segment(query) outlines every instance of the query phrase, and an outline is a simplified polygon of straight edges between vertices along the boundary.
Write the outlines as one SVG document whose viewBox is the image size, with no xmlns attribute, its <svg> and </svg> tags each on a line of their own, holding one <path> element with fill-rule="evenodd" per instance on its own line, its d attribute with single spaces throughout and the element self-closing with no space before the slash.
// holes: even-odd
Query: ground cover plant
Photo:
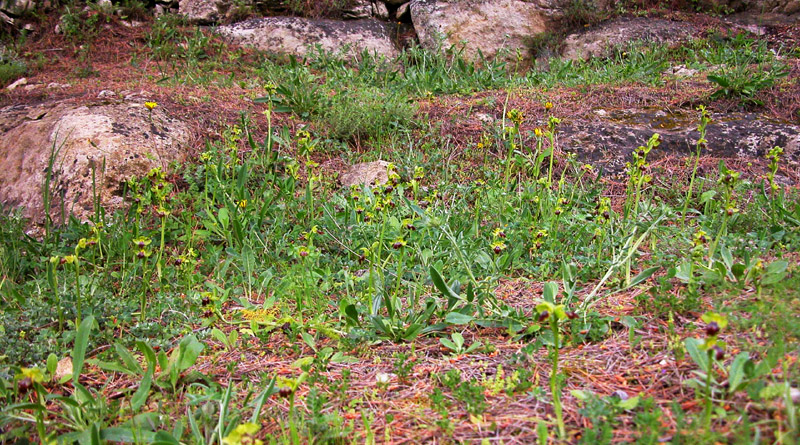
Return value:
<svg viewBox="0 0 800 445">
<path fill-rule="evenodd" d="M 731 109 L 759 110 L 790 120 L 798 111 L 798 47 L 711 32 L 677 48 L 636 43 L 605 58 L 580 63 L 553 59 L 549 68 L 518 73 L 504 61 L 468 62 L 456 47 L 444 55 L 411 47 L 395 61 L 321 53 L 299 60 L 234 48 L 170 15 L 149 20 L 139 31 L 116 24 L 114 14 L 85 16 L 63 8 L 76 32 L 18 43 L 12 61 L 45 80 L 69 67 L 76 94 L 101 78 L 105 89 L 149 89 L 146 106 L 194 117 L 200 140 L 189 163 L 154 170 L 124 185 L 125 209 L 113 213 L 98 206 L 89 221 L 48 222 L 36 230 L 13 209 L 4 209 L 0 221 L 0 437 L 7 442 L 258 443 L 495 442 L 499 443 L 718 442 L 795 443 L 799 438 L 798 390 L 800 203 L 795 169 L 779 146 L 750 161 L 710 159 L 705 150 L 716 143 L 706 132 L 718 112 Z M 700 136 L 687 159 L 653 161 L 663 139 L 656 133 L 640 141 L 624 171 L 615 176 L 572 155 L 559 141 L 562 119 L 607 94 L 606 107 L 630 98 L 692 109 Z M 337 177 L 345 165 L 379 158 L 389 160 L 385 184 L 340 187 Z M 468 114 L 489 110 L 498 116 L 467 133 L 455 131 L 454 110 Z M 697 68 L 704 78 L 678 82 L 662 75 L 674 62 Z M 103 22 L 135 45 L 96 38 Z M 72 48 L 70 54 L 48 61 L 45 50 L 55 41 Z"/>
</svg>

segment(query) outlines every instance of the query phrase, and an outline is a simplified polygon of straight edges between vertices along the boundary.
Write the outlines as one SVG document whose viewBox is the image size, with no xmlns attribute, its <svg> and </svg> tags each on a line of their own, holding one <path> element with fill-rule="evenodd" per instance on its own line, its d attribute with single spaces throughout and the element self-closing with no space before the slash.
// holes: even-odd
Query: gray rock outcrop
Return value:
<svg viewBox="0 0 800 445">
<path fill-rule="evenodd" d="M 561 146 L 565 151 L 574 152 L 585 162 L 602 165 L 610 172 L 621 172 L 632 151 L 647 142 L 654 132 L 662 136 L 661 145 L 650 153 L 649 159 L 656 160 L 665 156 L 679 156 L 693 153 L 700 133 L 696 130 L 698 113 L 684 110 L 666 111 L 659 109 L 632 109 L 610 111 L 598 110 L 592 115 L 579 119 L 564 119 L 558 130 Z M 703 151 L 702 155 L 720 158 L 754 159 L 763 157 L 768 150 L 775 146 L 783 147 L 787 168 L 798 169 L 800 158 L 800 126 L 782 122 L 752 113 L 712 113 L 712 121 L 707 127 L 708 148 Z"/>
<path fill-rule="evenodd" d="M 46 174 L 52 156 L 52 175 L 50 181 L 51 215 L 57 217 L 61 208 L 81 219 L 86 219 L 94 213 L 93 186 L 102 205 L 110 212 L 123 204 L 121 194 L 124 183 L 130 178 L 143 176 L 156 167 L 167 167 L 171 162 L 182 160 L 184 156 L 184 146 L 188 143 L 189 131 L 185 124 L 169 117 L 158 107 L 150 113 L 142 103 L 119 103 L 79 107 L 56 103 L 45 103 L 37 106 L 12 105 L 0 109 L 0 201 L 7 208 L 22 207 L 24 216 L 36 223 L 43 221 L 45 211 L 42 195 Z"/>
<path fill-rule="evenodd" d="M 620 18 L 605 22 L 589 30 L 569 35 L 565 40 L 562 52 L 563 57 L 567 59 L 574 59 L 607 56 L 612 48 L 636 42 L 646 42 L 676 44 L 692 37 L 697 31 L 694 26 L 688 23 L 652 18 L 637 17 L 639 18 Z"/>
<path fill-rule="evenodd" d="M 230 42 L 235 44 L 251 46 L 261 50 L 304 57 L 311 47 L 318 46 L 325 51 L 337 53 L 346 52 L 357 54 L 365 51 L 389 58 L 394 58 L 400 53 L 395 41 L 396 26 L 372 19 L 348 21 L 341 21 L 321 19 L 316 20 L 296 17 L 267 17 L 219 27 L 216 31 Z"/>
</svg>

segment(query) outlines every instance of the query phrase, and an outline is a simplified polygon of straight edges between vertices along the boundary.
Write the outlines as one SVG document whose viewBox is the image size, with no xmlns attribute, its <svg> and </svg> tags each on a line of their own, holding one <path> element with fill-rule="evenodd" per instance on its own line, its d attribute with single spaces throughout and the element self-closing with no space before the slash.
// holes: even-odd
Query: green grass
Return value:
<svg viewBox="0 0 800 445">
<path fill-rule="evenodd" d="M 451 142 L 434 123 L 415 118 L 416 100 L 438 94 L 464 94 L 491 89 L 634 83 L 657 85 L 673 54 L 666 47 L 634 45 L 606 59 L 586 62 L 551 61 L 550 70 L 513 75 L 502 62 L 469 63 L 455 50 L 440 56 L 412 47 L 396 64 L 368 57 L 350 63 L 327 53 L 282 64 L 260 55 L 256 66 L 240 66 L 273 112 L 290 112 L 311 125 L 257 129 L 251 115 L 221 129 L 221 138 L 207 141 L 196 162 L 174 167 L 178 182 L 158 169 L 124 187 L 129 209 L 108 215 L 100 212 L 87 224 L 72 220 L 37 239 L 26 234 L 26 222 L 8 210 L 0 218 L 0 441 L 24 438 L 94 441 L 120 439 L 149 443 L 237 443 L 264 427 L 272 443 L 346 443 L 391 438 L 391 420 L 409 412 L 371 408 L 392 396 L 393 377 L 381 375 L 379 347 L 392 346 L 391 369 L 399 380 L 432 388 L 411 414 L 422 427 L 445 439 L 490 417 L 498 396 L 542 404 L 536 433 L 545 440 L 561 436 L 591 443 L 607 439 L 624 426 L 645 444 L 671 433 L 677 442 L 735 440 L 755 434 L 739 417 L 752 416 L 764 438 L 788 441 L 798 421 L 794 405 L 775 408 L 798 373 L 772 338 L 781 337 L 788 353 L 797 347 L 799 212 L 797 188 L 764 192 L 758 178 L 739 177 L 723 165 L 696 184 L 686 225 L 682 223 L 683 193 L 654 186 L 645 156 L 660 143 L 654 136 L 632 155 L 625 188 L 614 197 L 595 171 L 559 155 L 557 115 L 540 137 L 520 134 L 522 115 L 514 109 L 485 133 L 495 155 L 470 176 L 463 165 L 451 163 Z M 563 384 L 581 381 L 569 352 L 614 339 L 626 328 L 633 357 L 671 352 L 699 371 L 703 361 L 675 331 L 675 319 L 691 322 L 708 308 L 727 316 L 725 351 L 753 352 L 741 387 L 730 389 L 721 384 L 735 375 L 726 360 L 711 361 L 712 389 L 687 370 L 668 382 L 686 387 L 708 412 L 659 405 L 651 397 L 631 394 L 630 402 L 586 390 L 568 393 Z M 242 79 L 213 72 L 232 61 L 202 33 L 185 34 L 173 19 L 161 18 L 153 26 L 146 43 L 168 82 L 229 85 Z M 371 151 L 357 156 L 393 160 L 387 185 L 342 189 L 314 160 L 335 156 L 364 140 Z M 763 50 L 738 40 L 702 43 L 673 59 L 737 65 L 774 62 Z M 455 367 L 428 375 L 413 374 L 414 364 L 430 358 L 430 343 L 444 345 L 453 363 L 469 362 L 470 375 Z M 664 344 L 638 339 L 639 325 L 663 319 L 672 330 Z M 592 422 L 592 431 L 547 415 L 561 402 Z M 256 353 L 270 354 L 290 372 L 258 369 L 243 375 L 237 368 L 259 359 Z M 506 282 L 542 285 L 511 303 L 495 292 Z M 70 355 L 74 365 L 71 387 L 51 382 L 58 361 Z M 616 295 L 640 294 L 634 316 L 616 314 Z M 375 366 L 374 384 L 351 380 L 349 363 Z M 566 372 L 541 379 L 532 361 L 548 362 L 541 347 L 549 350 L 549 362 Z M 498 367 L 482 361 L 509 343 L 519 347 Z M 725 51 L 756 54 L 747 63 Z M 769 409 L 780 410 L 781 418 L 762 416 Z M 703 336 L 681 325 L 683 336 Z M 266 140 L 251 139 L 258 129 Z"/>
</svg>

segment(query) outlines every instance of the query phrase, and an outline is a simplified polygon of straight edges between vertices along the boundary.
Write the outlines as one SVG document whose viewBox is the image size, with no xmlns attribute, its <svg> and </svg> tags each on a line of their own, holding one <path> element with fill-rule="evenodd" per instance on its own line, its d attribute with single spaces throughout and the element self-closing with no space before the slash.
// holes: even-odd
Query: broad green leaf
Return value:
<svg viewBox="0 0 800 445">
<path fill-rule="evenodd" d="M 135 431 L 130 428 L 118 427 L 112 427 L 108 428 L 104 428 L 100 430 L 100 439 L 111 442 L 136 443 L 137 441 L 140 443 L 152 443 L 155 437 L 154 433 L 137 428 Z"/>
<path fill-rule="evenodd" d="M 639 401 L 639 395 L 629 398 L 625 400 L 620 400 L 616 405 L 620 408 L 626 410 L 631 410 L 635 409 L 638 405 Z"/>
<path fill-rule="evenodd" d="M 694 338 L 687 338 L 684 343 L 687 351 L 690 356 L 702 371 L 706 373 L 709 371 L 709 358 L 706 352 L 700 348 L 702 341 L 698 339 Z"/>
<path fill-rule="evenodd" d="M 197 359 L 204 348 L 204 345 L 196 339 L 195 335 L 190 335 L 185 337 L 180 343 L 179 347 L 180 351 L 178 366 L 178 371 L 183 371 L 194 365 Z"/>
<path fill-rule="evenodd" d="M 345 355 L 340 351 L 335 353 L 331 356 L 330 363 L 344 363 L 346 364 L 351 363 L 358 363 L 359 359 L 351 356 Z"/>
<path fill-rule="evenodd" d="M 555 304 L 555 298 L 558 292 L 558 283 L 554 282 L 548 282 L 544 284 L 543 293 L 543 300 L 549 303 Z"/>
<path fill-rule="evenodd" d="M 729 385 L 728 388 L 728 393 L 733 394 L 739 389 L 739 385 L 744 381 L 745 375 L 745 364 L 750 361 L 748 352 L 742 352 L 736 356 L 731 364 L 728 376 Z"/>
<path fill-rule="evenodd" d="M 451 333 L 451 337 L 458 350 L 462 350 L 464 343 L 464 338 L 462 334 L 458 332 Z"/>
<path fill-rule="evenodd" d="M 221 330 L 217 328 L 213 328 L 210 334 L 213 339 L 216 340 L 224 345 L 227 345 L 228 341 L 227 337 Z"/>
<path fill-rule="evenodd" d="M 444 346 L 453 351 L 457 351 L 458 349 L 454 342 L 449 339 L 445 338 L 440 338 L 439 340 Z"/>
<path fill-rule="evenodd" d="M 457 312 L 450 312 L 445 316 L 445 321 L 450 324 L 459 325 L 467 324 L 473 321 L 475 317 Z"/>
<path fill-rule="evenodd" d="M 94 324 L 94 317 L 90 315 L 82 321 L 78 328 L 72 353 L 73 367 L 73 381 L 77 383 L 84 364 L 85 356 L 88 344 L 89 336 L 91 330 Z"/>
<path fill-rule="evenodd" d="M 142 407 L 146 401 L 150 391 L 154 370 L 153 365 L 149 366 L 136 391 L 131 398 L 131 404 L 133 412 L 137 412 Z"/>
<path fill-rule="evenodd" d="M 654 273 L 661 268 L 658 266 L 654 266 L 646 269 L 642 271 L 633 278 L 629 286 L 634 286 L 645 281 L 651 277 Z"/>
<path fill-rule="evenodd" d="M 53 375 L 57 369 L 58 363 L 58 358 L 54 353 L 50 353 L 48 356 L 46 364 L 46 369 L 48 374 Z"/>
<path fill-rule="evenodd" d="M 316 344 L 313 336 L 312 336 L 306 332 L 301 332 L 301 336 L 306 344 L 313 350 L 316 352 Z"/>
<path fill-rule="evenodd" d="M 116 352 L 124 364 L 127 369 L 131 372 L 137 374 L 142 374 L 143 370 L 140 364 L 134 357 L 125 347 L 118 343 L 115 343 L 114 346 Z"/>
<path fill-rule="evenodd" d="M 571 395 L 579 400 L 584 401 L 588 400 L 591 396 L 593 394 L 589 391 L 581 390 L 571 390 L 570 393 Z"/>
<path fill-rule="evenodd" d="M 448 298 L 452 298 L 458 300 L 463 299 L 457 294 L 446 284 L 441 275 L 435 267 L 431 266 L 429 269 L 429 273 L 432 281 L 435 286 L 444 296 Z"/>
</svg>

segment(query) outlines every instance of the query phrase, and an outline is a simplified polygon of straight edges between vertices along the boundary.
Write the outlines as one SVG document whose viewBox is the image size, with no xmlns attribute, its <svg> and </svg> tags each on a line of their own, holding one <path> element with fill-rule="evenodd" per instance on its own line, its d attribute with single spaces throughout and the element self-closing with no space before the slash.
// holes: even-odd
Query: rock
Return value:
<svg viewBox="0 0 800 445">
<path fill-rule="evenodd" d="M 343 10 L 343 17 L 346 19 L 359 19 L 370 18 L 373 14 L 373 3 L 369 0 L 355 0 L 347 9 Z"/>
<path fill-rule="evenodd" d="M 108 100 L 109 99 L 115 99 L 117 98 L 117 94 L 113 91 L 109 90 L 102 90 L 98 93 L 97 98 L 100 99 L 104 99 Z"/>
<path fill-rule="evenodd" d="M 666 77 L 677 78 L 690 78 L 696 76 L 700 72 L 697 70 L 689 68 L 684 65 L 677 65 L 663 72 L 662 75 Z"/>
<path fill-rule="evenodd" d="M 184 154 L 183 146 L 188 142 L 189 130 L 184 123 L 167 117 L 162 108 L 157 108 L 151 113 L 140 103 L 119 103 L 95 106 L 71 106 L 59 103 L 44 103 L 36 106 L 14 105 L 0 108 L 0 203 L 10 208 L 21 207 L 23 215 L 36 224 L 44 220 L 44 206 L 41 193 L 51 153 L 56 150 L 50 187 L 52 217 L 58 218 L 62 204 L 66 212 L 84 220 L 93 214 L 93 184 L 101 203 L 109 213 L 123 206 L 122 191 L 127 179 L 145 175 L 154 167 L 167 167 L 171 162 L 183 160 Z"/>
<path fill-rule="evenodd" d="M 410 2 L 407 2 L 402 4 L 396 9 L 395 16 L 396 20 L 400 21 L 404 21 L 406 18 L 410 16 Z"/>
<path fill-rule="evenodd" d="M 36 2 L 33 0 L 3 0 L 0 4 L 0 11 L 13 16 L 20 16 L 26 12 L 34 10 L 36 6 Z"/>
<path fill-rule="evenodd" d="M 179 14 L 183 15 L 189 22 L 203 25 L 216 24 L 222 22 L 230 22 L 243 15 L 247 15 L 266 11 L 272 8 L 280 8 L 284 7 L 285 0 L 179 0 L 175 1 L 169 0 L 159 0 L 163 12 L 169 13 L 173 7 L 177 6 Z"/>
<path fill-rule="evenodd" d="M 60 382 L 65 379 L 72 376 L 73 372 L 73 363 L 71 358 L 68 356 L 58 361 L 56 369 L 53 376 L 53 382 Z"/>
<path fill-rule="evenodd" d="M 69 84 L 64 84 L 56 82 L 51 82 L 45 87 L 48 89 L 63 89 L 71 87 L 71 85 Z"/>
<path fill-rule="evenodd" d="M 475 113 L 475 118 L 482 123 L 487 124 L 491 124 L 495 122 L 495 118 L 492 116 L 486 113 Z"/>
<path fill-rule="evenodd" d="M 415 0 L 410 3 L 411 18 L 422 46 L 434 50 L 445 50 L 452 46 L 459 47 L 465 41 L 464 56 L 474 60 L 480 51 L 484 56 L 490 59 L 505 51 L 505 60 L 515 60 L 518 52 L 526 63 L 532 59 L 531 42 L 534 37 L 545 32 L 555 32 L 558 24 L 570 2 L 565 0 L 454 0 L 450 1 L 438 0 Z"/>
<path fill-rule="evenodd" d="M 668 113 L 661 110 L 649 109 L 607 111 L 606 114 L 596 113 L 586 119 L 563 119 L 558 129 L 561 147 L 564 151 L 576 153 L 581 161 L 603 166 L 610 173 L 621 173 L 633 150 L 646 143 L 653 133 L 659 133 L 662 138 L 661 145 L 650 153 L 648 160 L 655 160 L 668 156 L 679 156 L 692 154 L 700 133 L 696 131 L 697 121 L 697 112 L 679 110 Z M 800 159 L 800 126 L 775 120 L 752 113 L 712 113 L 712 121 L 707 127 L 708 149 L 702 153 L 713 157 L 749 159 L 762 158 L 767 151 L 775 146 L 783 147 L 788 168 L 797 170 Z"/>
<path fill-rule="evenodd" d="M 12 91 L 21 86 L 23 86 L 27 84 L 27 78 L 24 78 L 24 77 L 17 80 L 11 84 L 6 87 L 7 90 Z"/>
<path fill-rule="evenodd" d="M 14 26 L 15 20 L 4 13 L 5 12 L 0 11 L 0 20 L 8 25 Z"/>
<path fill-rule="evenodd" d="M 396 26 L 391 24 L 370 19 L 352 21 L 318 20 L 295 17 L 265 17 L 225 26 L 218 27 L 216 31 L 230 42 L 235 44 L 252 46 L 258 49 L 302 57 L 308 53 L 309 47 L 319 45 L 323 50 L 336 53 L 349 50 L 350 54 L 358 54 L 365 50 L 389 58 L 394 58 L 400 53 L 395 43 Z"/>
<path fill-rule="evenodd" d="M 362 185 L 372 186 L 386 183 L 388 180 L 387 168 L 390 164 L 385 161 L 379 160 L 377 161 L 362 163 L 351 166 L 345 173 L 340 176 L 339 180 L 344 187 L 350 187 L 354 185 Z"/>
<path fill-rule="evenodd" d="M 387 7 L 385 3 L 375 0 L 372 4 L 372 15 L 377 18 L 383 20 L 387 20 L 389 17 L 389 12 Z"/>
<path fill-rule="evenodd" d="M 569 35 L 564 42 L 562 54 L 565 59 L 573 59 L 608 56 L 613 48 L 627 45 L 635 41 L 667 43 L 674 44 L 692 37 L 697 31 L 691 24 L 660 19 L 637 17 L 635 18 L 620 18 L 602 23 L 589 30 Z"/>
<path fill-rule="evenodd" d="M 189 22 L 197 24 L 210 24 L 217 23 L 223 16 L 221 9 L 224 9 L 224 3 L 218 3 L 217 0 L 181 0 L 179 3 L 179 14 L 183 15 Z"/>
</svg>

